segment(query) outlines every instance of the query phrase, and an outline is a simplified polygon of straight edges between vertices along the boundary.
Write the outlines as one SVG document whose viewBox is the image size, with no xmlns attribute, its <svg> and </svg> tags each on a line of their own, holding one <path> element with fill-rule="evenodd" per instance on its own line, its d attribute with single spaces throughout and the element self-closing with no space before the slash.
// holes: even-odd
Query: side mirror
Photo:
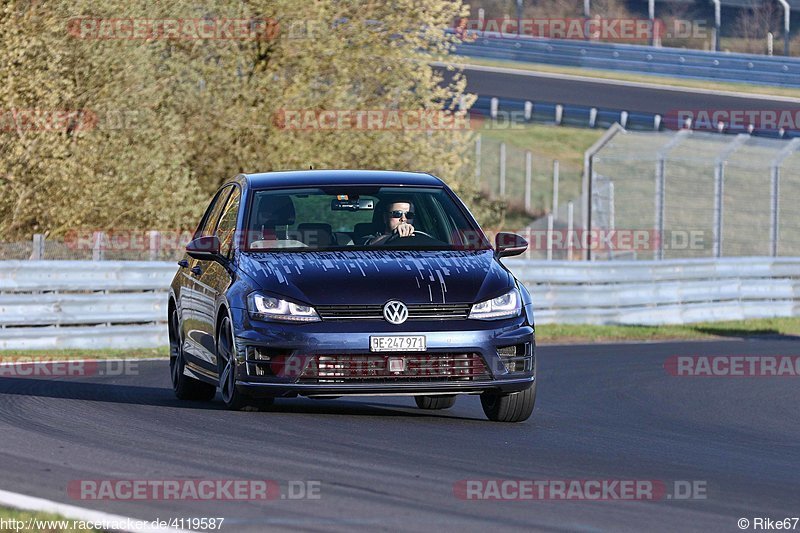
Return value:
<svg viewBox="0 0 800 533">
<path fill-rule="evenodd" d="M 495 237 L 495 248 L 499 257 L 507 257 L 519 255 L 526 251 L 528 247 L 528 243 L 522 236 L 512 233 L 499 232 Z"/>
<path fill-rule="evenodd" d="M 188 255 L 196 259 L 203 260 L 215 260 L 219 258 L 220 250 L 220 243 L 219 238 L 215 235 L 211 236 L 202 236 L 194 239 L 187 244 L 186 249 Z"/>
</svg>

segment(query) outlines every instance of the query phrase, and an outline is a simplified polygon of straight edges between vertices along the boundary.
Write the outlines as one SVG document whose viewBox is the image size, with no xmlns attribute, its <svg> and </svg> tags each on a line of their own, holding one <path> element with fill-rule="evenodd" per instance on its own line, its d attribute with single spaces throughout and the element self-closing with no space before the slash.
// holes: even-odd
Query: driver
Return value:
<svg viewBox="0 0 800 533">
<path fill-rule="evenodd" d="M 400 237 L 408 237 L 414 235 L 415 230 L 414 226 L 409 222 L 414 220 L 414 206 L 412 202 L 397 201 L 388 204 L 383 216 L 385 227 L 384 233 L 373 237 L 366 243 L 369 245 L 379 245 L 384 243 L 391 238 L 396 235 Z"/>
</svg>

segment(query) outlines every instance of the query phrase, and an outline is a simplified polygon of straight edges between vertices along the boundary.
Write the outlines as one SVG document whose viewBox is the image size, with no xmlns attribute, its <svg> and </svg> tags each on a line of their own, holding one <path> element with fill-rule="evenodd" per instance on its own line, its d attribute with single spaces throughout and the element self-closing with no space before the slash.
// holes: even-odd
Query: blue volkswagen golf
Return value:
<svg viewBox="0 0 800 533">
<path fill-rule="evenodd" d="M 530 418 L 537 394 L 533 309 L 529 293 L 499 259 L 525 252 L 528 242 L 513 233 L 498 233 L 493 248 L 467 208 L 441 180 L 426 173 L 337 170 L 263 173 L 239 176 L 222 186 L 208 206 L 171 286 L 168 308 L 171 379 L 178 399 L 212 401 L 219 386 L 223 403 L 232 410 L 269 405 L 277 397 L 329 398 L 353 395 L 411 395 L 421 409 L 444 409 L 452 406 L 458 394 L 479 394 L 484 413 L 493 421 L 518 422 Z"/>
</svg>

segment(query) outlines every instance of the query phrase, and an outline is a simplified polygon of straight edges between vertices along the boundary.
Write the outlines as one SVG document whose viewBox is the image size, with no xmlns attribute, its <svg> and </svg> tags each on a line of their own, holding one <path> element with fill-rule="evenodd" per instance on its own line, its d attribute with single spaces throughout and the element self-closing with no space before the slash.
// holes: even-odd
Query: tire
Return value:
<svg viewBox="0 0 800 533">
<path fill-rule="evenodd" d="M 216 348 L 220 391 L 223 402 L 229 410 L 259 410 L 270 406 L 274 402 L 274 398 L 253 398 L 240 391 L 236 386 L 236 366 L 235 349 L 231 324 L 229 318 L 225 316 L 220 324 Z"/>
<path fill-rule="evenodd" d="M 536 396 L 536 386 L 535 384 L 530 388 L 521 392 L 502 394 L 488 392 L 481 394 L 481 403 L 485 414 L 491 421 L 500 422 L 510 422 L 512 423 L 526 421 L 531 415 L 534 408 Z"/>
<path fill-rule="evenodd" d="M 169 328 L 170 356 L 170 371 L 173 390 L 178 399 L 192 401 L 211 401 L 216 394 L 216 388 L 212 385 L 188 376 L 184 374 L 185 364 L 184 354 L 182 349 L 183 345 L 182 332 L 177 310 L 173 309 L 170 317 Z"/>
<path fill-rule="evenodd" d="M 456 399 L 455 395 L 446 395 L 442 396 L 415 396 L 415 401 L 419 409 L 434 410 L 447 409 L 452 407 L 455 403 Z"/>
</svg>

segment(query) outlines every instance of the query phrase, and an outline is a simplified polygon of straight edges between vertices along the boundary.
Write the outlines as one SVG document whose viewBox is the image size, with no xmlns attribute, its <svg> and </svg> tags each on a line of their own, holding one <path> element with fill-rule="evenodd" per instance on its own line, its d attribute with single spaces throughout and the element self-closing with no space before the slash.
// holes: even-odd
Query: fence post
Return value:
<svg viewBox="0 0 800 533">
<path fill-rule="evenodd" d="M 771 166 L 770 225 L 770 252 L 773 257 L 777 257 L 778 253 L 778 242 L 780 237 L 779 226 L 779 221 L 780 207 L 779 200 L 781 167 L 785 159 L 787 158 L 800 148 L 800 138 L 794 138 L 781 150 L 772 162 Z"/>
<path fill-rule="evenodd" d="M 773 56 L 774 54 L 774 36 L 772 32 L 768 32 L 767 39 L 767 50 L 768 56 Z"/>
<path fill-rule="evenodd" d="M 750 138 L 750 134 L 739 134 L 735 139 L 728 144 L 718 156 L 715 161 L 714 204 L 714 221 L 713 234 L 714 257 L 718 258 L 722 257 L 723 249 L 723 224 L 724 206 L 723 202 L 724 196 L 724 171 L 727 160 L 730 155 L 737 150 L 740 145 Z"/>
<path fill-rule="evenodd" d="M 552 211 L 553 215 L 556 219 L 558 218 L 559 186 L 559 161 L 554 159 L 553 166 L 553 182 Z"/>
<path fill-rule="evenodd" d="M 157 261 L 160 249 L 160 232 L 155 230 L 151 230 L 148 232 L 149 238 L 149 261 Z"/>
<path fill-rule="evenodd" d="M 654 249 L 653 256 L 654 260 L 663 260 L 664 219 L 665 205 L 664 206 L 665 196 L 665 158 L 666 154 L 660 155 L 657 164 L 656 172 L 655 195 L 654 201 L 655 211 L 655 236 L 658 244 Z"/>
<path fill-rule="evenodd" d="M 531 208 L 532 178 L 532 154 L 530 151 L 526 151 L 525 158 L 526 163 L 525 164 L 526 168 L 525 173 L 525 212 L 530 214 Z"/>
<path fill-rule="evenodd" d="M 569 201 L 567 205 L 568 212 L 567 217 L 567 260 L 573 260 L 573 249 L 574 241 L 573 243 L 574 221 L 574 206 L 572 201 Z"/>
<path fill-rule="evenodd" d="M 606 133 L 584 153 L 584 167 L 582 179 L 582 227 L 585 237 L 581 240 L 581 244 L 583 251 L 583 258 L 588 261 L 591 260 L 591 238 L 590 234 L 592 222 L 591 218 L 592 178 L 593 174 L 594 156 L 620 132 L 627 133 L 617 122 L 606 131 Z"/>
<path fill-rule="evenodd" d="M 32 253 L 30 257 L 31 260 L 44 260 L 44 234 L 33 234 L 32 247 Z"/>
<path fill-rule="evenodd" d="M 105 256 L 105 233 L 101 231 L 97 231 L 93 233 L 93 238 L 92 261 L 99 261 L 104 260 Z"/>
<path fill-rule="evenodd" d="M 547 215 L 547 260 L 550 261 L 553 259 L 553 242 L 554 220 L 552 213 Z"/>
<path fill-rule="evenodd" d="M 506 186 L 506 144 L 501 142 L 500 147 L 500 170 L 499 194 L 502 198 L 505 196 Z"/>
<path fill-rule="evenodd" d="M 771 181 L 770 216 L 770 255 L 777 258 L 777 246 L 779 235 L 779 211 L 779 191 L 780 167 L 774 165 L 771 169 Z"/>
</svg>

